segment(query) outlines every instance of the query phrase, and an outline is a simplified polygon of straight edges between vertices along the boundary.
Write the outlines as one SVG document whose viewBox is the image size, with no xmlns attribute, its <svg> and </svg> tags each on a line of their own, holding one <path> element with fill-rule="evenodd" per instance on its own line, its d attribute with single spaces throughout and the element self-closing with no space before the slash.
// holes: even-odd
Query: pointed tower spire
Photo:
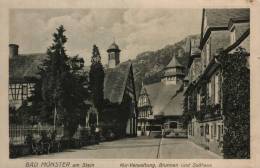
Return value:
<svg viewBox="0 0 260 168">
<path fill-rule="evenodd" d="M 176 56 L 175 54 L 172 58 L 172 59 L 168 65 L 167 64 L 166 68 L 170 68 L 183 67 L 183 66 L 176 57 Z"/>
<path fill-rule="evenodd" d="M 164 74 L 161 79 L 162 82 L 165 82 L 165 84 L 176 84 L 183 80 L 183 79 L 185 75 L 184 73 L 185 67 L 180 63 L 179 59 L 181 59 L 175 55 L 174 55 L 169 63 L 164 69 Z"/>
</svg>

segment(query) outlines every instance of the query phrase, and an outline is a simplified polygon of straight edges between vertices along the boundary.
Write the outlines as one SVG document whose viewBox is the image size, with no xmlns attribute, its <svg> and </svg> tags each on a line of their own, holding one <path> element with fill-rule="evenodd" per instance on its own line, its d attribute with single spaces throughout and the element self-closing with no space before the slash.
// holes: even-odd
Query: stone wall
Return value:
<svg viewBox="0 0 260 168">
<path fill-rule="evenodd" d="M 215 153 L 222 156 L 223 155 L 222 151 L 223 131 L 223 121 L 221 120 L 210 121 L 204 122 L 199 122 L 195 120 L 197 119 L 192 119 L 192 121 L 188 126 L 188 137 L 190 140 L 198 145 L 202 146 L 202 147 Z"/>
</svg>

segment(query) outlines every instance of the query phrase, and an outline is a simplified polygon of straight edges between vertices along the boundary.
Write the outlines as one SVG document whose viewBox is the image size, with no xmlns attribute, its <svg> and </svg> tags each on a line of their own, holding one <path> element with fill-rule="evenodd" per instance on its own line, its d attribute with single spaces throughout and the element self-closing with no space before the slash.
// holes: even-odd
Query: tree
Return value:
<svg viewBox="0 0 260 168">
<path fill-rule="evenodd" d="M 71 138 L 76 130 L 82 116 L 82 112 L 87 110 L 84 101 L 87 97 L 87 90 L 84 86 L 86 79 L 80 72 L 83 68 L 82 64 L 82 60 L 77 57 L 69 58 L 66 53 L 65 47 L 64 46 L 67 41 L 67 38 L 64 34 L 65 30 L 62 24 L 53 35 L 53 44 L 47 49 L 47 53 L 48 57 L 44 60 L 43 64 L 39 67 L 40 71 L 39 73 L 40 77 L 39 82 L 36 83 L 36 87 L 37 91 L 34 96 L 36 98 L 33 103 L 34 104 L 39 106 L 39 112 L 40 120 L 46 123 L 54 124 L 54 126 L 64 124 L 64 137 Z"/>
<path fill-rule="evenodd" d="M 103 116 L 102 114 L 104 102 L 104 79 L 105 73 L 104 75 L 104 70 L 103 66 L 101 62 L 101 59 L 98 47 L 95 45 L 94 44 L 93 49 L 91 61 L 91 66 L 89 74 L 90 86 L 91 95 L 93 102 L 93 103 L 97 110 L 99 115 L 99 119 L 102 120 L 103 120 Z"/>
</svg>

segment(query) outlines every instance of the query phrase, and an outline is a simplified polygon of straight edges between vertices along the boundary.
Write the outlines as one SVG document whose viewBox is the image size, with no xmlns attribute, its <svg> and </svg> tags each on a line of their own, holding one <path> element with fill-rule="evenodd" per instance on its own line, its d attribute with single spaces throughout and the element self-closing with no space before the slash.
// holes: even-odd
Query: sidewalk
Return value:
<svg viewBox="0 0 260 168">
<path fill-rule="evenodd" d="M 161 144 L 159 156 L 159 158 L 163 158 L 168 159 L 172 158 L 185 159 L 222 159 L 222 157 L 197 145 L 187 139 L 166 138 L 165 138 L 163 138 Z"/>
</svg>

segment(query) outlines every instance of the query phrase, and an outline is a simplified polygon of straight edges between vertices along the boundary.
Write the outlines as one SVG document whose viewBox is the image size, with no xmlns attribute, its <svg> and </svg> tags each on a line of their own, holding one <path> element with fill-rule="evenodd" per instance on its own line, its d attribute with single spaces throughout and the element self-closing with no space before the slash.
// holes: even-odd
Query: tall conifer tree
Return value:
<svg viewBox="0 0 260 168">
<path fill-rule="evenodd" d="M 63 124 L 64 125 L 65 135 L 63 136 L 70 138 L 72 137 L 79 124 L 82 112 L 86 109 L 84 102 L 87 96 L 87 92 L 83 85 L 86 79 L 79 72 L 83 68 L 82 64 L 82 60 L 77 57 L 71 58 L 67 56 L 66 51 L 64 46 L 67 41 L 67 38 L 64 34 L 65 30 L 62 24 L 53 35 L 53 44 L 48 48 L 47 53 L 48 57 L 44 61 L 40 68 L 40 80 L 39 84 L 41 89 L 38 87 L 38 92 L 35 93 L 38 94 L 43 98 L 37 100 L 42 102 L 36 104 L 40 105 L 40 119 L 44 122 L 52 124 L 55 126 Z"/>
<path fill-rule="evenodd" d="M 104 98 L 104 79 L 105 73 L 104 75 L 104 70 L 103 66 L 101 62 L 101 58 L 98 47 L 95 44 L 93 47 L 91 62 L 91 66 L 89 74 L 90 82 L 90 87 L 93 103 L 97 110 L 99 114 L 99 119 L 102 120 L 103 118 L 102 112 L 103 108 Z"/>
</svg>

